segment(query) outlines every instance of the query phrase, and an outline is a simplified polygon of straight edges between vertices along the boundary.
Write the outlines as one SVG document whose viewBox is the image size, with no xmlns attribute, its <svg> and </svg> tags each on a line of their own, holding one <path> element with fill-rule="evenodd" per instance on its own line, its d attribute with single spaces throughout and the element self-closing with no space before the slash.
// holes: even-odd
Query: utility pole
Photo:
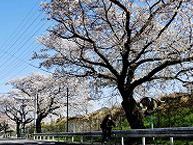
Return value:
<svg viewBox="0 0 193 145">
<path fill-rule="evenodd" d="M 37 108 L 38 98 L 38 94 L 35 94 L 34 99 L 34 133 L 36 133 L 37 132 L 36 127 L 37 113 Z"/>
<path fill-rule="evenodd" d="M 66 126 L 67 124 L 66 128 L 66 132 L 68 132 L 68 103 L 69 91 L 67 86 L 67 121 Z"/>
</svg>

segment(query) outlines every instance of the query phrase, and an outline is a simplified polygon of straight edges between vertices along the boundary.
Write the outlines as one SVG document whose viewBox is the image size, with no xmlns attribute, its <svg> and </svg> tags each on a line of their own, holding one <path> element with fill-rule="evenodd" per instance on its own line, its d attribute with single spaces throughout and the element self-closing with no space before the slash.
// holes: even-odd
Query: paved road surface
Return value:
<svg viewBox="0 0 193 145">
<path fill-rule="evenodd" d="M 55 141 L 57 142 L 47 141 L 36 141 L 28 139 L 0 139 L 0 145 L 91 145 L 91 143 L 81 143 L 83 144 L 79 143 L 69 143 L 59 142 Z M 94 143 L 94 145 L 102 145 L 99 143 Z M 108 143 L 107 145 L 113 145 L 109 143 Z M 117 143 L 116 145 L 118 145 Z"/>
<path fill-rule="evenodd" d="M 38 141 L 38 142 L 33 140 L 25 139 L 11 139 L 7 140 L 3 139 L 0 139 L 0 145 L 56 145 L 56 143 L 54 142 L 48 142 Z"/>
</svg>

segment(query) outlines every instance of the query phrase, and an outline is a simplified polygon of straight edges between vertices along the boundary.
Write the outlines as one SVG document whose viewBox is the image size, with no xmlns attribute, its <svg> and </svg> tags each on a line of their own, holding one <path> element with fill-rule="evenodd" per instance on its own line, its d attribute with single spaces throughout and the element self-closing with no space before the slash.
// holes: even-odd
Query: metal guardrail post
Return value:
<svg viewBox="0 0 193 145">
<path fill-rule="evenodd" d="M 57 134 L 57 140 L 59 143 L 60 138 L 59 134 L 58 136 Z"/>
<path fill-rule="evenodd" d="M 83 143 L 83 138 L 82 136 L 80 142 Z"/>
<path fill-rule="evenodd" d="M 142 137 L 142 145 L 145 145 L 145 137 Z"/>
<path fill-rule="evenodd" d="M 124 137 L 121 137 L 121 145 L 124 145 Z"/>
<path fill-rule="evenodd" d="M 170 145 L 173 145 L 173 137 L 170 137 Z"/>
<path fill-rule="evenodd" d="M 91 144 L 93 145 L 94 139 L 95 138 L 91 137 Z"/>
</svg>

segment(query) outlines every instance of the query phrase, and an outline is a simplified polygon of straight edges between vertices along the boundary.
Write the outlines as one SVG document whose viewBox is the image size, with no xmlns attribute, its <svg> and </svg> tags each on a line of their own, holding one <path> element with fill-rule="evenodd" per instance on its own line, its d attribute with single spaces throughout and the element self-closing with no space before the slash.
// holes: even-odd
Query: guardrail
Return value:
<svg viewBox="0 0 193 145">
<path fill-rule="evenodd" d="M 193 127 L 179 127 L 175 128 L 163 128 L 145 129 L 141 129 L 123 130 L 113 130 L 112 133 L 112 138 L 121 138 L 120 144 L 124 145 L 124 139 L 127 138 L 142 138 L 142 145 L 145 145 L 145 138 L 153 137 L 166 137 L 170 138 L 170 144 L 173 145 L 174 137 L 185 138 L 185 137 L 188 138 L 193 137 Z M 83 143 L 84 137 L 90 137 L 91 139 L 90 143 L 93 144 L 94 142 L 94 138 L 102 136 L 102 132 L 100 131 L 91 131 L 89 132 L 66 132 L 48 133 L 38 133 L 34 134 L 34 140 L 55 140 L 56 136 L 59 140 L 59 137 L 63 137 L 63 138 L 67 137 L 71 137 L 72 138 L 71 141 L 74 142 L 74 137 L 80 137 L 80 142 Z"/>
</svg>

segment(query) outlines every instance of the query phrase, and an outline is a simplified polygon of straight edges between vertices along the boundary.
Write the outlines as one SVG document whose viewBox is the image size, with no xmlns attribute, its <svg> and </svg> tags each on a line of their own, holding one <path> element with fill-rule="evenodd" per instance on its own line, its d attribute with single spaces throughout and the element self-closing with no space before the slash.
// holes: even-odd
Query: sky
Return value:
<svg viewBox="0 0 193 145">
<path fill-rule="evenodd" d="M 47 75 L 47 73 L 36 68 L 31 66 L 30 64 L 38 66 L 38 62 L 31 59 L 32 55 L 34 51 L 38 51 L 42 46 L 37 44 L 35 38 L 46 32 L 46 29 L 52 25 L 52 22 L 46 20 L 46 16 L 40 9 L 40 4 L 41 0 L 0 0 L 0 94 L 6 93 L 11 89 L 11 85 L 5 85 L 6 81 L 16 78 L 23 77 L 27 75 L 32 72 L 41 72 Z"/>
<path fill-rule="evenodd" d="M 8 93 L 12 86 L 10 85 L 6 85 L 6 82 L 10 80 L 19 78 L 24 77 L 33 72 L 40 72 L 47 75 L 50 74 L 46 72 L 31 66 L 30 64 L 37 66 L 39 65 L 38 61 L 31 60 L 32 55 L 34 51 L 38 52 L 39 49 L 43 47 L 43 46 L 37 44 L 36 38 L 42 34 L 46 33 L 46 29 L 53 25 L 53 22 L 46 20 L 47 15 L 44 14 L 40 9 L 40 5 L 41 1 L 45 1 L 49 2 L 49 0 L 0 0 L 0 95 Z M 94 107 L 94 111 L 101 107 L 106 105 L 102 99 L 102 103 L 98 102 L 98 104 L 95 100 Z"/>
</svg>

